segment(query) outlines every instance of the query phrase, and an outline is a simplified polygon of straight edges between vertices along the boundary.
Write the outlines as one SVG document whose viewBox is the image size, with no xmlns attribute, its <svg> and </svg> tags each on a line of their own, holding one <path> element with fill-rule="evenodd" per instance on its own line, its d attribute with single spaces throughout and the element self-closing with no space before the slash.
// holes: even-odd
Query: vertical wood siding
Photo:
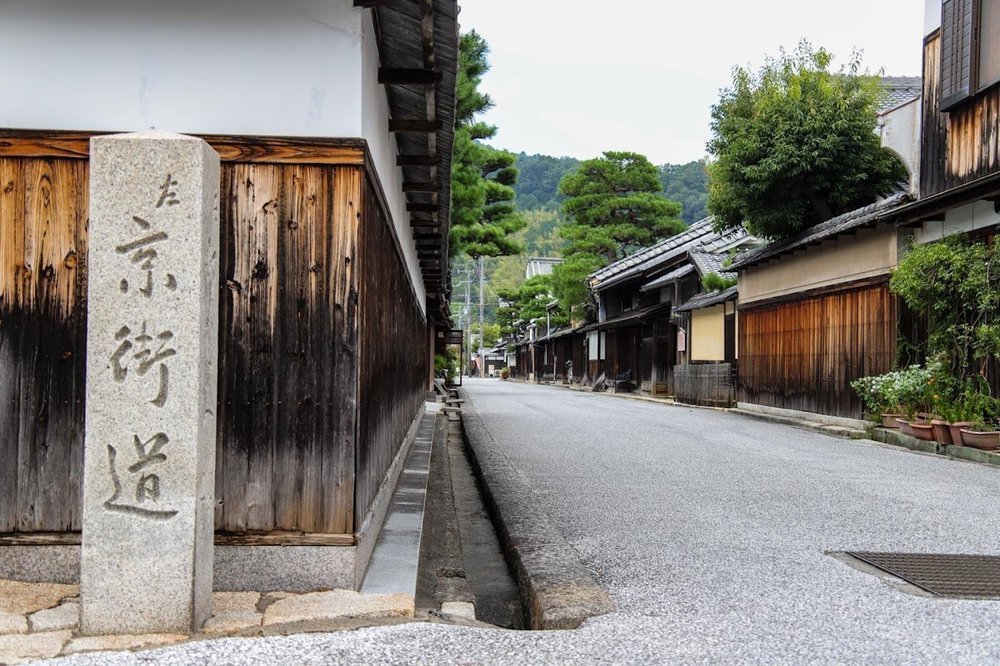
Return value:
<svg viewBox="0 0 1000 666">
<path fill-rule="evenodd" d="M 923 120 L 920 187 L 922 197 L 933 195 L 1000 171 L 1000 86 L 995 86 L 953 107 L 946 113 L 939 111 L 942 95 L 941 68 L 941 35 L 935 35 L 926 41 L 924 49 Z"/>
<path fill-rule="evenodd" d="M 80 530 L 81 518 L 86 320 L 86 275 L 88 200 L 87 163 L 78 160 L 0 158 L 0 533 Z"/>
<path fill-rule="evenodd" d="M 739 342 L 738 399 L 743 402 L 852 418 L 862 418 L 862 405 L 849 383 L 858 377 L 889 372 L 894 362 L 896 333 L 896 308 L 887 286 L 875 286 L 844 291 L 777 304 L 740 309 Z"/>
<path fill-rule="evenodd" d="M 354 528 L 354 448 L 357 424 L 357 232 L 364 170 L 361 165 L 262 164 L 258 153 L 255 162 L 224 162 L 222 180 L 219 416 L 216 527 L 225 532 L 290 531 L 351 534 Z M 88 166 L 85 140 L 74 158 L 0 157 L 0 533 L 80 531 L 84 412 Z"/>
<path fill-rule="evenodd" d="M 391 231 L 372 184 L 368 182 L 364 191 L 358 252 L 358 270 L 364 277 L 360 287 L 360 348 L 358 386 L 359 414 L 356 465 L 356 497 L 355 520 L 358 528 L 368 511 L 415 417 L 424 404 L 430 360 L 424 344 L 427 333 L 426 322 L 413 294 L 407 271 L 401 260 Z"/>
<path fill-rule="evenodd" d="M 224 285 L 221 296 L 219 411 L 216 492 L 222 504 L 217 513 L 217 528 L 229 532 L 281 530 L 348 534 L 353 531 L 353 473 L 356 395 L 357 303 L 356 238 L 362 171 L 359 167 L 341 167 L 224 163 L 221 192 L 222 274 Z"/>
</svg>

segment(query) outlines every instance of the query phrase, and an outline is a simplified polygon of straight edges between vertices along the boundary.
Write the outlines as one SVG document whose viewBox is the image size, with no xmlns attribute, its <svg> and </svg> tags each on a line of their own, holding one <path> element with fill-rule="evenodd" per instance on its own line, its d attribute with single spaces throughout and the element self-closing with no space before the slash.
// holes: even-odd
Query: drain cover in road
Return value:
<svg viewBox="0 0 1000 666">
<path fill-rule="evenodd" d="M 986 599 L 1000 599 L 1000 556 L 861 552 L 847 552 L 851 556 L 904 580 L 937 596 L 948 597 Z"/>
</svg>

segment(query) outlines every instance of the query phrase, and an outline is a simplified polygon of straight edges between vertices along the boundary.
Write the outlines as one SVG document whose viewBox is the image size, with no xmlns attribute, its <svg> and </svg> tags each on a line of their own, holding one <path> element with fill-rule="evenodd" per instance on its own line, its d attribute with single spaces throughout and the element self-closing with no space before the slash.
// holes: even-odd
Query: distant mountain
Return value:
<svg viewBox="0 0 1000 666">
<path fill-rule="evenodd" d="M 517 196 L 516 205 L 521 210 L 558 210 L 564 198 L 558 194 L 558 185 L 563 176 L 579 167 L 580 160 L 570 157 L 555 157 L 537 154 L 531 155 L 521 152 L 517 158 L 516 165 L 520 172 L 515 188 Z M 707 180 L 704 160 L 679 165 L 669 164 L 662 165 L 659 169 L 665 196 L 682 204 L 682 219 L 690 224 L 706 216 Z"/>
</svg>

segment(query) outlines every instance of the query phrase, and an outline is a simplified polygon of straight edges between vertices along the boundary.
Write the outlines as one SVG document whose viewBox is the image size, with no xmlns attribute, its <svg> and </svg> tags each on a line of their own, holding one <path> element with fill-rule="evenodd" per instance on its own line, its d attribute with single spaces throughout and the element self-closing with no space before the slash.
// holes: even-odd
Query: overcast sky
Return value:
<svg viewBox="0 0 1000 666">
<path fill-rule="evenodd" d="M 751 65 L 756 69 L 782 46 L 792 50 L 802 37 L 835 53 L 837 63 L 845 63 L 852 49 L 862 49 L 864 66 L 891 75 L 920 75 L 924 1 L 920 0 L 839 0 L 830 3 L 811 0 L 617 0 L 613 2 L 589 0 L 460 0 L 462 31 L 475 29 L 490 43 L 492 70 L 485 78 L 483 87 L 497 103 L 484 119 L 500 127 L 494 145 L 516 151 L 590 158 L 606 150 L 631 150 L 645 154 L 655 163 L 682 163 L 703 157 L 709 134 L 710 108 L 730 81 L 733 65 Z"/>
</svg>

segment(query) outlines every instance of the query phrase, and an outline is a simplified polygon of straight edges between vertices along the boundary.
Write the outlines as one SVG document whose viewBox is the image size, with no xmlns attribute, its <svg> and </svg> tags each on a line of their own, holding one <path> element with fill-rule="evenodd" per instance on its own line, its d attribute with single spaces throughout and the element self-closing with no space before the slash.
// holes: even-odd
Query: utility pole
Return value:
<svg viewBox="0 0 1000 666">
<path fill-rule="evenodd" d="M 481 378 L 485 377 L 484 346 L 484 261 L 482 256 L 479 256 L 479 323 L 480 327 L 479 350 L 479 375 Z"/>
<path fill-rule="evenodd" d="M 464 353 L 467 354 L 471 351 L 471 274 L 471 268 L 467 266 L 464 272 L 466 277 L 465 291 L 464 328 L 467 342 Z M 469 359 L 463 359 L 464 362 Z"/>
</svg>

